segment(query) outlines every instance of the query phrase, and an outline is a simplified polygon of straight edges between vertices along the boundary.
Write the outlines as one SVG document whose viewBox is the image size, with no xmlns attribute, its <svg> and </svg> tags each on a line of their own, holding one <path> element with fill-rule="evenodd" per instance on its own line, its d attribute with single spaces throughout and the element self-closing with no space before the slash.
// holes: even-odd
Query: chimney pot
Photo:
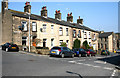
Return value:
<svg viewBox="0 0 120 78">
<path fill-rule="evenodd" d="M 25 12 L 31 13 L 31 7 L 30 2 L 26 2 L 25 4 L 24 11 Z"/>
<path fill-rule="evenodd" d="M 79 18 L 80 20 L 80 15 Z"/>
</svg>

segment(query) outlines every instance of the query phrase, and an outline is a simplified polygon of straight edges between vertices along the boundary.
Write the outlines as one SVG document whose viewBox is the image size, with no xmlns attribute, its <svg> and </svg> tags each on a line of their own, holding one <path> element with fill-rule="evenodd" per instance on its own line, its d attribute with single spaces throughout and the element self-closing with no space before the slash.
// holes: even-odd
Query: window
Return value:
<svg viewBox="0 0 120 78">
<path fill-rule="evenodd" d="M 53 46 L 54 42 L 53 43 L 54 39 L 51 39 L 51 46 Z"/>
<path fill-rule="evenodd" d="M 101 44 L 101 48 L 103 48 L 103 44 Z"/>
<path fill-rule="evenodd" d="M 59 35 L 62 36 L 63 34 L 63 28 L 61 26 L 59 29 Z"/>
<path fill-rule="evenodd" d="M 89 39 L 91 39 L 91 33 L 89 31 Z"/>
<path fill-rule="evenodd" d="M 66 36 L 68 36 L 68 28 L 66 28 Z"/>
<path fill-rule="evenodd" d="M 96 35 L 94 33 L 94 39 L 96 39 Z"/>
<path fill-rule="evenodd" d="M 26 45 L 27 37 L 22 37 L 22 45 Z"/>
<path fill-rule="evenodd" d="M 54 30 L 54 25 L 51 25 L 51 31 L 53 34 Z"/>
<path fill-rule="evenodd" d="M 68 47 L 69 40 L 66 40 L 66 43 Z"/>
<path fill-rule="evenodd" d="M 36 24 L 37 26 L 36 22 L 32 22 L 32 31 L 37 31 L 37 27 Z"/>
<path fill-rule="evenodd" d="M 84 39 L 87 39 L 87 33 L 85 31 L 84 35 Z"/>
<path fill-rule="evenodd" d="M 81 38 L 81 31 L 79 29 L 78 34 L 78 38 Z"/>
<path fill-rule="evenodd" d="M 22 26 L 24 26 L 23 32 L 24 31 L 28 31 L 27 22 L 26 21 L 22 21 Z"/>
<path fill-rule="evenodd" d="M 43 24 L 43 32 L 46 32 L 46 24 Z"/>
<path fill-rule="evenodd" d="M 73 37 L 76 38 L 76 30 L 73 30 Z"/>
<path fill-rule="evenodd" d="M 64 40 L 60 40 L 59 43 L 60 46 L 61 44 L 63 41 Z"/>
</svg>

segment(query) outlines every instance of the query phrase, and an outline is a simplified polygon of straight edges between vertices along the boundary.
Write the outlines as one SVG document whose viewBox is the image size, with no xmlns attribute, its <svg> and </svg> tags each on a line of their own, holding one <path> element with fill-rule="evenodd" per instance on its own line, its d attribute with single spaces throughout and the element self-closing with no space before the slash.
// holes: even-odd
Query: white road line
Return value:
<svg viewBox="0 0 120 78">
<path fill-rule="evenodd" d="M 106 64 L 106 62 L 100 61 L 93 61 L 96 63 Z"/>
<path fill-rule="evenodd" d="M 104 68 L 102 69 L 113 70 L 113 68 L 106 67 L 102 67 Z"/>
<path fill-rule="evenodd" d="M 83 65 L 90 66 L 94 66 L 90 64 L 85 64 Z"/>
<path fill-rule="evenodd" d="M 75 63 L 78 64 L 84 64 L 82 63 Z"/>
<path fill-rule="evenodd" d="M 70 63 L 76 63 L 76 61 L 67 61 Z"/>
<path fill-rule="evenodd" d="M 110 78 L 113 78 L 113 75 L 114 77 L 117 70 L 114 70 L 113 73 L 112 73 Z"/>
</svg>

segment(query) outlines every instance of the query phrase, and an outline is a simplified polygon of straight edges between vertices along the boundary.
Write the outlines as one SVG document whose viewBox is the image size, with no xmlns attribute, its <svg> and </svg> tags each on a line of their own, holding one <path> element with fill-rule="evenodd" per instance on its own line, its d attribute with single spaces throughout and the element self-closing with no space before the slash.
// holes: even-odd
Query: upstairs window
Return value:
<svg viewBox="0 0 120 78">
<path fill-rule="evenodd" d="M 63 41 L 64 40 L 60 40 L 59 43 L 60 46 L 61 44 Z"/>
<path fill-rule="evenodd" d="M 76 38 L 76 30 L 73 30 L 73 37 Z"/>
<path fill-rule="evenodd" d="M 32 31 L 37 31 L 37 26 L 36 22 L 32 22 Z"/>
<path fill-rule="evenodd" d="M 66 28 L 66 36 L 68 36 L 68 28 Z"/>
<path fill-rule="evenodd" d="M 46 24 L 43 24 L 43 32 L 46 32 Z"/>
<path fill-rule="evenodd" d="M 54 25 L 51 25 L 51 31 L 53 34 L 54 30 Z"/>
<path fill-rule="evenodd" d="M 22 26 L 24 26 L 23 32 L 24 31 L 28 31 L 27 22 L 26 21 L 22 21 Z"/>
<path fill-rule="evenodd" d="M 81 38 L 81 31 L 79 29 L 78 34 L 78 38 Z"/>
<path fill-rule="evenodd" d="M 61 26 L 59 29 L 59 35 L 62 36 L 63 34 L 63 28 Z"/>
<path fill-rule="evenodd" d="M 91 39 L 91 33 L 89 31 L 89 39 Z"/>
</svg>

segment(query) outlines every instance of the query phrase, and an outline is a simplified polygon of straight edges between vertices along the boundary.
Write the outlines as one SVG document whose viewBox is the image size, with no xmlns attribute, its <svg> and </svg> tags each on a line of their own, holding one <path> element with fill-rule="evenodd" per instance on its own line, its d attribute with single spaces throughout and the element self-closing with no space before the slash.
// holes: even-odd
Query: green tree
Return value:
<svg viewBox="0 0 120 78">
<path fill-rule="evenodd" d="M 87 41 L 85 41 L 84 40 L 83 45 L 85 48 L 85 49 L 89 49 L 89 46 Z"/>
<path fill-rule="evenodd" d="M 62 42 L 60 46 L 63 47 L 67 47 L 67 44 L 64 42 Z"/>
<path fill-rule="evenodd" d="M 80 40 L 76 39 L 74 42 L 73 48 L 80 48 Z"/>
</svg>

